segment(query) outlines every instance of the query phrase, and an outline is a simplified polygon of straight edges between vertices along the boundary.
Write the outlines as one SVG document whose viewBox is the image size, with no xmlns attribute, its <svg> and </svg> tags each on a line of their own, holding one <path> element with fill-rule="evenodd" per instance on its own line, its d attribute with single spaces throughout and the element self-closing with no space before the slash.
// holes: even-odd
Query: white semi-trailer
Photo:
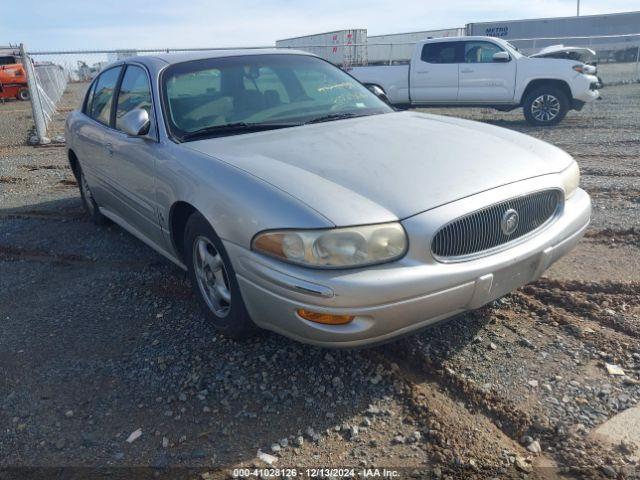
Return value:
<svg viewBox="0 0 640 480">
<path fill-rule="evenodd" d="M 286 48 L 307 51 L 327 60 L 338 66 L 347 67 L 354 65 L 367 65 L 367 29 L 347 29 L 336 31 L 278 40 L 276 40 L 276 48 Z"/>
<path fill-rule="evenodd" d="M 640 43 L 640 11 L 621 13 L 534 19 L 527 19 L 472 23 L 466 24 L 466 34 L 474 36 L 490 36 L 504 39 L 514 44 L 525 54 L 531 54 L 551 45 L 561 44 L 591 48 L 597 51 L 600 60 L 607 59 L 621 61 L 635 61 Z"/>
<path fill-rule="evenodd" d="M 465 28 L 450 28 L 443 29 L 404 33 L 369 36 L 367 38 L 367 56 L 369 65 L 408 63 L 412 56 L 415 43 L 425 39 L 433 38 L 452 37 L 456 37 L 465 35 Z"/>
</svg>

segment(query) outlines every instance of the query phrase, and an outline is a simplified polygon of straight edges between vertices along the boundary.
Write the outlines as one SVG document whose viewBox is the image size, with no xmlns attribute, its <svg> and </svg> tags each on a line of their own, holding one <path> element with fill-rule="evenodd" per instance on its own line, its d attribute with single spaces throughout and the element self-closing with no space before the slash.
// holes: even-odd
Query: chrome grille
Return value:
<svg viewBox="0 0 640 480">
<path fill-rule="evenodd" d="M 504 201 L 476 211 L 455 220 L 446 225 L 437 232 L 432 242 L 431 249 L 435 258 L 446 261 L 464 260 L 490 253 L 509 245 L 514 241 L 530 234 L 552 220 L 562 204 L 562 192 L 558 190 L 545 190 Z M 517 227 L 511 234 L 506 234 L 503 230 L 503 219 L 507 211 L 513 209 L 518 213 L 519 219 Z"/>
</svg>

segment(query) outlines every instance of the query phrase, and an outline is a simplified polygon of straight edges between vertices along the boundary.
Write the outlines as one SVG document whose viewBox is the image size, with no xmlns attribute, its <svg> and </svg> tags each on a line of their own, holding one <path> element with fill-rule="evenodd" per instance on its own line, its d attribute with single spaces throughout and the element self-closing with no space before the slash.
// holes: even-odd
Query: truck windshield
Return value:
<svg viewBox="0 0 640 480">
<path fill-rule="evenodd" d="M 361 116 L 393 112 L 391 108 L 362 85 L 340 69 L 323 60 L 310 56 L 286 54 L 264 54 L 205 59 L 175 64 L 167 68 L 161 77 L 163 104 L 169 130 L 175 138 L 183 141 L 205 137 L 236 134 L 297 125 L 317 121 L 330 121 Z"/>
<path fill-rule="evenodd" d="M 523 56 L 517 47 L 510 43 L 505 41 L 505 45 L 512 49 L 512 53 L 516 59 L 521 57 Z"/>
</svg>

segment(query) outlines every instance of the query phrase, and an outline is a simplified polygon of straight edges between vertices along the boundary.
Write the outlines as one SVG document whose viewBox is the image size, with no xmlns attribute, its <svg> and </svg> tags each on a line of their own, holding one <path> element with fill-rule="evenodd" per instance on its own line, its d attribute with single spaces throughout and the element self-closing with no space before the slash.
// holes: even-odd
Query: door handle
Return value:
<svg viewBox="0 0 640 480">
<path fill-rule="evenodd" d="M 417 70 L 416 73 L 421 74 L 426 74 L 430 72 L 427 70 Z"/>
<path fill-rule="evenodd" d="M 104 147 L 109 156 L 112 156 L 114 152 L 113 147 L 114 146 L 110 143 L 108 143 L 104 145 Z"/>
<path fill-rule="evenodd" d="M 461 73 L 472 73 L 475 71 L 472 69 L 468 69 L 467 67 L 467 69 L 463 69 L 462 68 Z"/>
</svg>

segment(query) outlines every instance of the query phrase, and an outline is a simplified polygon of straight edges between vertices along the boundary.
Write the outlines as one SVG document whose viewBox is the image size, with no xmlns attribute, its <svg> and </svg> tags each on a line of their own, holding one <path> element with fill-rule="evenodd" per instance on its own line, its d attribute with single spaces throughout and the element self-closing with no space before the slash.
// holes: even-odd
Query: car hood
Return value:
<svg viewBox="0 0 640 480">
<path fill-rule="evenodd" d="M 573 60 L 585 63 L 589 63 L 595 58 L 596 54 L 594 50 L 584 47 L 575 47 L 560 45 L 552 45 L 541 50 L 535 54 L 529 56 L 532 58 L 552 58 Z"/>
<path fill-rule="evenodd" d="M 402 219 L 473 194 L 532 177 L 559 172 L 568 166 L 572 160 L 568 154 L 546 143 L 512 131 L 476 122 L 414 112 L 398 112 L 386 114 L 183 143 L 184 147 L 193 149 L 239 168 L 288 193 L 315 210 L 337 226 L 376 223 Z"/>
</svg>

